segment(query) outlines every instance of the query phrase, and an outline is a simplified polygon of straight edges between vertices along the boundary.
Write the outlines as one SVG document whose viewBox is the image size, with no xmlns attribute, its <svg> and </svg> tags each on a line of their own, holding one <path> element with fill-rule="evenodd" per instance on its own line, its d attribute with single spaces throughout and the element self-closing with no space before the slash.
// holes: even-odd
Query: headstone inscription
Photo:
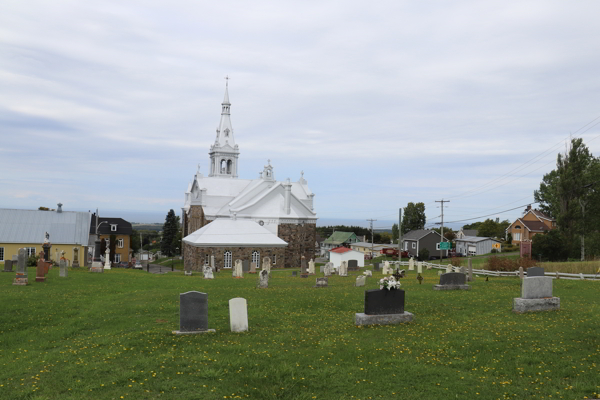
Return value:
<svg viewBox="0 0 600 400">
<path fill-rule="evenodd" d="M 28 273 L 26 264 L 27 256 L 26 250 L 24 248 L 20 248 L 18 252 L 18 263 L 17 267 L 16 276 L 13 282 L 13 285 L 28 285 Z"/>
<path fill-rule="evenodd" d="M 210 332 L 214 332 L 214 329 L 208 329 L 208 307 L 207 294 L 196 291 L 191 291 L 180 294 L 180 324 L 179 331 L 174 331 L 175 334 L 192 334 Z"/>
<path fill-rule="evenodd" d="M 268 288 L 269 276 L 269 272 L 265 269 L 264 269 L 260 271 L 259 276 L 258 288 Z"/>
<path fill-rule="evenodd" d="M 359 271 L 358 260 L 348 260 L 348 271 Z"/>
<path fill-rule="evenodd" d="M 247 301 L 243 298 L 234 298 L 229 300 L 230 324 L 230 328 L 232 332 L 243 332 L 248 331 Z"/>
<path fill-rule="evenodd" d="M 364 286 L 365 286 L 366 280 L 366 276 L 364 275 L 359 275 L 358 277 L 357 275 L 355 286 L 359 287 Z"/>
<path fill-rule="evenodd" d="M 531 268 L 527 268 L 527 277 L 541 276 L 545 276 L 545 272 L 544 268 L 540 267 L 529 267 Z"/>
<path fill-rule="evenodd" d="M 513 299 L 513 312 L 518 313 L 555 310 L 560 309 L 560 298 L 554 297 L 552 291 L 553 277 L 537 276 L 532 277 L 526 277 L 522 280 L 521 297 Z"/>
<path fill-rule="evenodd" d="M 73 260 L 72 267 L 74 268 L 78 268 L 80 267 L 79 260 L 79 248 L 77 247 L 73 247 Z"/>
<path fill-rule="evenodd" d="M 206 264 L 203 268 L 203 271 L 204 279 L 214 279 L 213 270 L 211 266 L 207 265 Z"/>
<path fill-rule="evenodd" d="M 13 264 L 12 260 L 5 260 L 4 263 L 4 268 L 3 272 L 13 272 L 12 267 L 13 269 Z"/>
<path fill-rule="evenodd" d="M 316 278 L 316 283 L 315 287 L 318 288 L 324 287 L 328 287 L 328 278 L 326 277 L 322 277 L 324 278 Z"/>
<path fill-rule="evenodd" d="M 469 290 L 472 286 L 466 284 L 466 275 L 462 273 L 458 272 L 451 272 L 440 275 L 440 284 L 434 286 L 434 290 Z"/>
</svg>

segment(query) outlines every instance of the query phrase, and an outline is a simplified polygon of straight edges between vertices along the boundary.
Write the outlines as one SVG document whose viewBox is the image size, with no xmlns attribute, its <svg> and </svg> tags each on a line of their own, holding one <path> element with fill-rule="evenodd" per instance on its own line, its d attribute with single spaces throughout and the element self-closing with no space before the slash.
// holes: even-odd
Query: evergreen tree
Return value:
<svg viewBox="0 0 600 400">
<path fill-rule="evenodd" d="M 173 246 L 174 239 L 175 239 L 179 229 L 178 217 L 175 214 L 174 210 L 170 209 L 165 219 L 165 222 L 163 226 L 163 233 L 161 243 L 161 253 L 165 256 L 169 257 L 173 255 L 175 247 L 180 247 L 178 246 Z"/>
<path fill-rule="evenodd" d="M 399 238 L 399 229 L 398 224 L 393 224 L 392 229 L 392 239 L 394 243 L 398 243 L 397 242 Z"/>
</svg>

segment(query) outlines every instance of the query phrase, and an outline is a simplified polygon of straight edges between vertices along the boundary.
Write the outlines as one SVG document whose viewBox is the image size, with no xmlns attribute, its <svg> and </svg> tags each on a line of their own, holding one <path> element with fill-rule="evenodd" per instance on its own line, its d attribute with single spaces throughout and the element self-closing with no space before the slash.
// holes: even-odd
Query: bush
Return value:
<svg viewBox="0 0 600 400">
<path fill-rule="evenodd" d="M 452 257 L 451 261 L 451 265 L 456 267 L 460 267 L 461 265 L 461 259 L 457 257 Z"/>
<path fill-rule="evenodd" d="M 516 259 L 505 257 L 490 256 L 485 264 L 485 269 L 492 271 L 505 271 L 509 272 L 518 270 L 519 267 L 523 267 L 525 269 L 537 265 L 537 261 L 533 259 L 527 258 L 518 258 Z"/>
<path fill-rule="evenodd" d="M 39 255 L 34 254 L 30 256 L 29 257 L 27 261 L 27 266 L 30 267 L 36 267 L 39 259 Z"/>
<path fill-rule="evenodd" d="M 429 260 L 429 250 L 425 248 L 421 248 L 418 254 L 418 256 L 421 261 L 425 261 Z"/>
</svg>

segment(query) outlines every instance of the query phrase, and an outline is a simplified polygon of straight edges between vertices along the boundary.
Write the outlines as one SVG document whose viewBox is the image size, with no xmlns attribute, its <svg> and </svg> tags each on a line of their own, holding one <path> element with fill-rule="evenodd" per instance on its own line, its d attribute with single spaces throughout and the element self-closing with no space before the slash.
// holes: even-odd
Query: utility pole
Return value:
<svg viewBox="0 0 600 400">
<path fill-rule="evenodd" d="M 398 231 L 399 236 L 398 240 L 398 244 L 399 258 L 398 257 L 399 262 L 401 262 L 402 244 L 402 232 L 401 228 L 402 216 L 402 208 L 399 208 L 399 214 Z"/>
<path fill-rule="evenodd" d="M 442 262 L 443 251 L 441 247 L 441 245 L 443 242 L 444 237 L 443 234 L 443 219 L 444 203 L 447 202 L 451 202 L 448 200 L 443 200 L 443 199 L 439 201 L 434 201 L 441 203 L 441 232 L 440 251 L 440 264 L 441 266 Z"/>
<path fill-rule="evenodd" d="M 378 220 L 374 219 L 368 219 L 366 220 L 370 222 L 370 227 L 372 235 L 372 244 L 371 259 L 373 259 L 374 251 L 373 253 L 374 245 L 374 241 L 373 226 L 373 222 Z"/>
</svg>

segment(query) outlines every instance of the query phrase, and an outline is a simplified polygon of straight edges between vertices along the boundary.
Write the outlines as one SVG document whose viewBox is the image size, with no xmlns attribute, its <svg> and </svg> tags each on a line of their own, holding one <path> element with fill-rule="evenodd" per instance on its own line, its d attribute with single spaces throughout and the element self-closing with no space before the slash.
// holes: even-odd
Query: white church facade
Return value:
<svg viewBox="0 0 600 400">
<path fill-rule="evenodd" d="M 308 260 L 314 256 L 317 216 L 313 204 L 314 196 L 303 176 L 296 182 L 275 180 L 275 170 L 269 160 L 257 179 L 240 179 L 238 174 L 239 148 L 235 141 L 230 115 L 230 105 L 227 85 L 220 120 L 214 144 L 209 148 L 210 172 L 207 177 L 198 171 L 188 186 L 182 211 L 184 269 L 201 271 L 213 256 L 218 268 L 231 268 L 236 258 L 256 262 L 268 256 L 274 267 L 300 267 L 302 255 Z M 229 220 L 234 222 L 216 224 L 209 234 L 199 230 L 215 220 Z M 248 229 L 248 220 L 260 225 L 260 229 Z M 229 239 L 217 243 L 214 239 L 220 235 Z M 283 247 L 281 240 L 288 244 Z M 236 225 L 235 221 L 244 221 Z"/>
</svg>

